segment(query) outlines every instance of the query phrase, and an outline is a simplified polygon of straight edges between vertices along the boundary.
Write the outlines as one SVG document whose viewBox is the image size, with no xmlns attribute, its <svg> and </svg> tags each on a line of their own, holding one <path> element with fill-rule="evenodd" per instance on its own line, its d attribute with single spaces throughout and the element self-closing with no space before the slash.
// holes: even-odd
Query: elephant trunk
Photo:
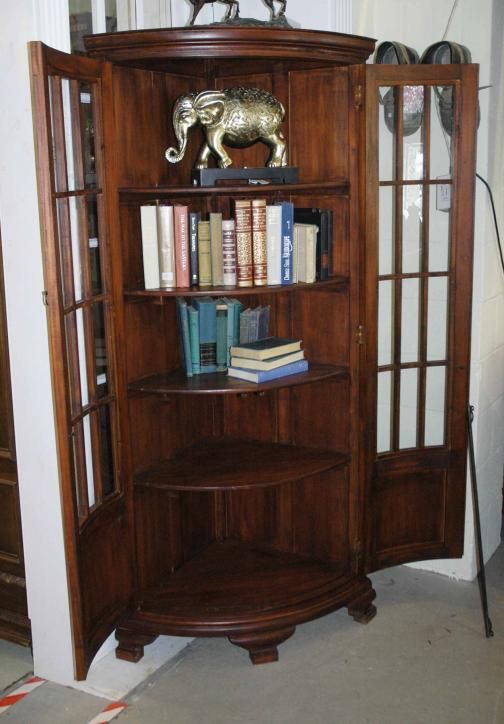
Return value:
<svg viewBox="0 0 504 724">
<path fill-rule="evenodd" d="M 165 155 L 168 161 L 172 163 L 177 163 L 181 161 L 185 153 L 186 148 L 187 144 L 187 138 L 188 134 L 186 128 L 175 127 L 175 132 L 178 144 L 178 149 L 174 147 L 167 148 Z"/>
</svg>

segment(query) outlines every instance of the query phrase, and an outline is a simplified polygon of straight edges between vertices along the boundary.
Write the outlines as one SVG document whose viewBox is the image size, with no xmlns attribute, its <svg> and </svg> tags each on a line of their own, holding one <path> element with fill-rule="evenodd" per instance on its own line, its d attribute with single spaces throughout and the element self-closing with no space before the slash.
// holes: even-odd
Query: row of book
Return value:
<svg viewBox="0 0 504 724">
<path fill-rule="evenodd" d="M 264 306 L 245 309 L 240 300 L 224 297 L 216 299 L 209 296 L 193 298 L 190 304 L 182 297 L 177 297 L 177 311 L 183 361 L 187 376 L 216 372 L 225 372 L 230 365 L 230 349 L 239 344 L 253 342 L 269 336 L 270 306 Z"/>
<path fill-rule="evenodd" d="M 224 219 L 221 212 L 210 212 L 208 220 L 202 220 L 200 212 L 190 211 L 187 205 L 154 204 L 140 206 L 144 279 L 145 289 L 205 287 L 246 287 L 272 285 L 286 285 L 327 279 L 330 273 L 332 242 L 332 211 L 318 208 L 299 208 L 286 201 L 268 205 L 264 199 L 234 201 L 234 219 Z"/>
</svg>

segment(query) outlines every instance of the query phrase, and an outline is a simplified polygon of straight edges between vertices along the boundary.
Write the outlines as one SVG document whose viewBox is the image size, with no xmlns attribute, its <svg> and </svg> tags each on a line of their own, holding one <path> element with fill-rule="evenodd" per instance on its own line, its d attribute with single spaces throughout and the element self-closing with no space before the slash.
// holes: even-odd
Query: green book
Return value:
<svg viewBox="0 0 504 724">
<path fill-rule="evenodd" d="M 179 323 L 179 331 L 181 343 L 181 358 L 186 371 L 186 375 L 190 377 L 193 375 L 192 368 L 190 344 L 189 329 L 187 306 L 187 302 L 181 297 L 176 298 Z"/>
<path fill-rule="evenodd" d="M 199 336 L 199 311 L 192 306 L 188 306 L 187 308 L 189 327 L 190 350 L 193 375 L 201 374 L 200 359 Z"/>
</svg>

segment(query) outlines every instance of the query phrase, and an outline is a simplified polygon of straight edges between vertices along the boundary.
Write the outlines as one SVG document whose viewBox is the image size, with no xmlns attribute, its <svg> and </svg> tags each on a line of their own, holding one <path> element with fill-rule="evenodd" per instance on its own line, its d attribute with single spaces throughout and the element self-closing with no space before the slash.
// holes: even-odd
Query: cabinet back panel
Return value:
<svg viewBox="0 0 504 724">
<path fill-rule="evenodd" d="M 346 470 L 333 470 L 295 483 L 293 498 L 293 529 L 294 535 L 293 552 L 332 562 L 339 563 L 345 568 L 348 563 L 348 475 Z"/>
<path fill-rule="evenodd" d="M 254 439 L 268 441 L 277 441 L 277 400 L 275 392 L 270 392 L 259 396 L 255 393 L 249 394 L 245 396 L 233 395 L 225 399 L 223 407 L 224 411 L 223 420 L 225 436 L 247 439 Z"/>
<path fill-rule="evenodd" d="M 349 432 L 351 423 L 350 400 L 350 384 L 348 380 L 329 380 L 324 382 L 296 387 L 291 390 L 291 411 L 292 443 L 319 449 L 328 449 L 344 452 L 349 452 Z"/>
<path fill-rule="evenodd" d="M 349 304 L 348 295 L 339 291 L 300 291 L 295 295 L 295 307 L 296 311 L 293 318 L 293 335 L 303 340 L 303 349 L 308 360 L 315 362 L 342 365 L 348 364 L 349 358 Z"/>
<path fill-rule="evenodd" d="M 348 100 L 349 91 L 348 72 L 346 68 L 329 68 L 316 71 L 294 71 L 289 74 L 289 107 L 288 111 L 290 164 L 299 167 L 300 181 L 311 182 L 319 180 L 346 179 L 349 173 Z"/>
<path fill-rule="evenodd" d="M 176 367 L 179 362 L 180 354 L 174 303 L 159 304 L 149 301 L 142 301 L 125 304 L 127 333 L 126 342 L 127 378 L 130 381 Z"/>
<path fill-rule="evenodd" d="M 126 289 L 140 289 L 144 287 L 144 280 L 142 250 L 140 218 L 140 210 L 138 205 L 128 204 L 122 204 L 120 207 L 120 223 L 121 227 L 120 234 L 120 244 L 123 267 L 123 287 Z"/>
</svg>

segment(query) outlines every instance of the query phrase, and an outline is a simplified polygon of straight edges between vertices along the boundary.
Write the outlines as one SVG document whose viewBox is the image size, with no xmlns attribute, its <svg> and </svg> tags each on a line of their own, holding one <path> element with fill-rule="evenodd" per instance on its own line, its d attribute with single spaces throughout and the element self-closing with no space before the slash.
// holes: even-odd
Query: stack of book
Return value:
<svg viewBox="0 0 504 724">
<path fill-rule="evenodd" d="M 285 201 L 270 205 L 263 199 L 235 200 L 233 219 L 224 219 L 221 212 L 211 212 L 207 220 L 203 220 L 200 213 L 180 204 L 172 205 L 158 202 L 140 207 L 140 217 L 145 289 L 205 287 L 244 287 L 306 283 L 328 279 L 330 274 L 332 242 L 332 211 L 315 208 L 295 208 L 292 202 Z"/>
<path fill-rule="evenodd" d="M 269 337 L 264 339 L 231 347 L 230 353 L 231 357 L 228 372 L 229 376 L 257 383 L 265 382 L 286 376 L 301 373 L 307 371 L 309 366 L 301 346 L 301 340 L 290 339 L 275 337 Z"/>
<path fill-rule="evenodd" d="M 215 299 L 209 296 L 195 297 L 190 304 L 182 297 L 177 297 L 178 322 L 183 364 L 187 376 L 216 372 L 225 372 L 230 364 L 230 349 L 244 341 L 255 341 L 269 335 L 269 306 L 265 306 L 244 310 L 243 304 L 237 299 L 225 297 Z"/>
</svg>

